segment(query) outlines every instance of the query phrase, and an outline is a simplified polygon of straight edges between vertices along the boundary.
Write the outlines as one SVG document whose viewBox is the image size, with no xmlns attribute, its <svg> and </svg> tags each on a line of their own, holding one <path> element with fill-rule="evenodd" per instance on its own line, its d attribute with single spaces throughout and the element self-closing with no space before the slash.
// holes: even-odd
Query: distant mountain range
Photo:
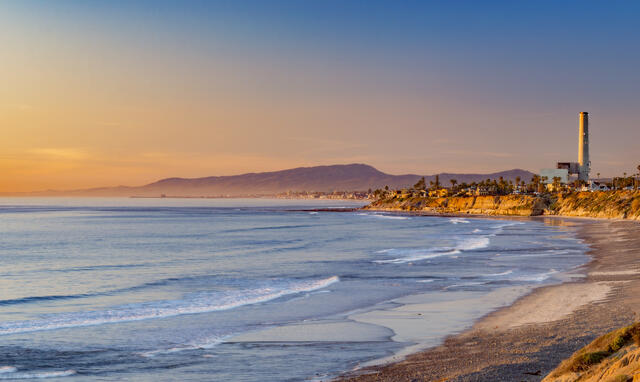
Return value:
<svg viewBox="0 0 640 382">
<path fill-rule="evenodd" d="M 36 196 L 144 196 L 148 197 L 164 195 L 169 196 L 249 196 L 270 195 L 291 191 L 327 192 L 334 191 L 364 191 L 388 186 L 393 189 L 408 187 L 416 183 L 423 176 L 414 174 L 400 175 L 386 174 L 366 164 L 347 164 L 326 166 L 304 167 L 272 172 L 252 173 L 230 176 L 217 176 L 198 178 L 167 178 L 143 186 L 135 187 L 120 186 L 66 191 L 57 191 L 53 190 L 21 194 Z M 455 179 L 460 183 L 478 182 L 482 180 L 502 178 L 515 181 L 517 177 L 528 182 L 534 174 L 519 168 L 490 174 L 463 174 L 443 173 L 439 174 L 441 185 L 450 186 L 449 179 Z M 424 175 L 427 183 L 435 179 L 435 175 Z"/>
</svg>

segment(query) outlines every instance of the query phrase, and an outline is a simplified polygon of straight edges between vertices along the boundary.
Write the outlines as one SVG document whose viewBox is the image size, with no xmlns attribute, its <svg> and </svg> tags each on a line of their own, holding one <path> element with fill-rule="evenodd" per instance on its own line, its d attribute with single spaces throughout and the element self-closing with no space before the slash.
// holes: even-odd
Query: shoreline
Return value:
<svg viewBox="0 0 640 382">
<path fill-rule="evenodd" d="M 640 223 L 632 219 L 599 217 L 591 216 L 579 216 L 556 214 L 547 214 L 530 216 L 526 215 L 493 214 L 481 213 L 447 212 L 438 212 L 414 210 L 405 210 L 394 208 L 366 208 L 362 207 L 358 210 L 369 212 L 382 212 L 386 213 L 413 216 L 445 217 L 466 218 L 475 218 L 494 219 L 499 220 L 503 219 L 514 220 L 529 220 L 558 219 L 568 220 L 605 221 L 624 221 Z"/>
<path fill-rule="evenodd" d="M 540 381 L 544 376 L 575 351 L 599 335 L 640 318 L 636 312 L 640 312 L 640 223 L 629 220 L 554 216 L 524 217 L 466 214 L 435 214 L 410 211 L 385 211 L 409 215 L 546 221 L 547 224 L 571 224 L 577 226 L 577 236 L 589 246 L 588 254 L 592 260 L 578 268 L 583 270 L 584 278 L 535 288 L 515 300 L 512 304 L 496 309 L 476 320 L 470 328 L 458 334 L 449 335 L 437 346 L 420 350 L 392 363 L 370 365 L 345 373 L 335 380 L 342 381 L 410 381 L 414 380 L 481 381 Z M 609 236 L 614 234 L 616 238 L 613 242 Z"/>
</svg>

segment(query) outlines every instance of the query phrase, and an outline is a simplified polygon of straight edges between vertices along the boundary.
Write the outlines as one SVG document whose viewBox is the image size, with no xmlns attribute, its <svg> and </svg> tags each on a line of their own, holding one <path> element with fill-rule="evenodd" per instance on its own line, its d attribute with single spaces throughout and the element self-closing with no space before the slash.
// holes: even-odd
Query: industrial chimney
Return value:
<svg viewBox="0 0 640 382">
<path fill-rule="evenodd" d="M 589 141 L 588 118 L 588 112 L 580 112 L 579 117 L 579 137 L 578 158 L 579 170 L 578 175 L 578 179 L 582 181 L 588 182 L 589 178 L 590 169 L 589 150 Z"/>
</svg>

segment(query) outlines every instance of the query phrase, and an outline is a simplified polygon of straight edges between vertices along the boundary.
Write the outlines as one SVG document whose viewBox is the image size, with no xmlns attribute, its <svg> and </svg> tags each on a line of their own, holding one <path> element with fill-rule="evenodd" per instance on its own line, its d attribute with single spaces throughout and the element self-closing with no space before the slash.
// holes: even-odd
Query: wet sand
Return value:
<svg viewBox="0 0 640 382">
<path fill-rule="evenodd" d="M 382 366 L 363 367 L 345 375 L 338 380 L 346 381 L 539 381 L 563 360 L 598 336 L 619 327 L 640 320 L 640 223 L 628 221 L 560 218 L 538 218 L 550 224 L 561 225 L 569 224 L 578 226 L 578 236 L 589 244 L 592 261 L 582 268 L 586 276 L 581 280 L 536 289 L 510 306 L 493 312 L 477 322 L 471 329 L 460 334 L 447 337 L 442 345 L 408 356 L 402 361 Z"/>
</svg>

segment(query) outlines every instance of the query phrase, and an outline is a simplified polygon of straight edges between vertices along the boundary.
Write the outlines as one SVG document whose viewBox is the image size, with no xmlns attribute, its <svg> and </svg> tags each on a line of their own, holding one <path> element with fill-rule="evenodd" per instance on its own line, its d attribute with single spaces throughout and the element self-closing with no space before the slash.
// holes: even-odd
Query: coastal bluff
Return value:
<svg viewBox="0 0 640 382">
<path fill-rule="evenodd" d="M 468 196 L 436 197 L 405 196 L 397 195 L 376 200 L 362 208 L 366 210 L 420 212 L 430 214 L 461 214 L 484 215 L 527 216 L 538 216 L 542 215 L 557 216 L 625 219 L 640 220 L 640 191 L 623 190 L 623 191 L 591 192 L 578 192 L 559 194 L 532 195 Z"/>
<path fill-rule="evenodd" d="M 575 382 L 579 381 L 590 382 L 640 382 L 640 327 L 640 323 L 635 324 L 603 335 L 575 353 L 544 378 L 542 382 Z"/>
</svg>

